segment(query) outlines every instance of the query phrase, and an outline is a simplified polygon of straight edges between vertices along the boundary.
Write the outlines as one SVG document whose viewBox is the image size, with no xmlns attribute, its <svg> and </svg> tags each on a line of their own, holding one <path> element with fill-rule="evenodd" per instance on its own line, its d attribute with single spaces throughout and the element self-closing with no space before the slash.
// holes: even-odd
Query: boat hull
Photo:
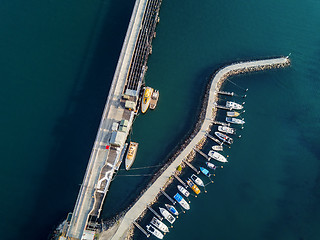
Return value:
<svg viewBox="0 0 320 240">
<path fill-rule="evenodd" d="M 136 154 L 138 147 L 139 144 L 135 142 L 130 142 L 128 149 L 128 150 L 125 160 L 125 169 L 128 170 L 130 169 L 132 165 L 135 160 Z"/>
<path fill-rule="evenodd" d="M 194 192 L 195 193 L 198 195 L 201 191 L 200 190 L 196 185 L 197 184 L 195 184 L 189 179 L 187 182 L 188 185 Z"/>
<path fill-rule="evenodd" d="M 182 186 L 180 185 L 177 186 L 178 189 L 184 196 L 189 197 L 190 193 L 189 191 Z"/>
<path fill-rule="evenodd" d="M 151 97 L 153 90 L 151 87 L 146 87 L 143 94 L 143 98 L 141 102 L 141 112 L 144 113 L 146 112 L 149 107 L 151 99 Z"/>
<path fill-rule="evenodd" d="M 225 163 L 226 162 L 228 162 L 226 158 L 221 154 L 212 150 L 210 150 L 208 154 L 209 157 L 212 158 L 217 161 Z"/>
<path fill-rule="evenodd" d="M 199 186 L 200 186 L 204 187 L 204 183 L 203 182 L 200 178 L 193 174 L 192 173 L 191 180 L 193 180 L 193 182 L 197 184 Z"/>
</svg>

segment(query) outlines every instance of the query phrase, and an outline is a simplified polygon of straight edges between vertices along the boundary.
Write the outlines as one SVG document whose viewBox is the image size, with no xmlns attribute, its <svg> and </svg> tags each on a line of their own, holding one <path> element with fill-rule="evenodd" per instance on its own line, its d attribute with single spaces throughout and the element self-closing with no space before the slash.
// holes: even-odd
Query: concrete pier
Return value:
<svg viewBox="0 0 320 240">
<path fill-rule="evenodd" d="M 136 0 L 124 42 L 118 62 L 98 131 L 90 157 L 85 174 L 75 205 L 70 223 L 67 228 L 67 232 L 62 232 L 62 239 L 66 239 L 81 240 L 85 230 L 95 230 L 96 223 L 100 216 L 105 198 L 107 194 L 115 171 L 119 168 L 124 146 L 135 116 L 135 110 L 138 106 L 129 109 L 125 107 L 128 99 L 132 103 L 137 104 L 139 93 L 147 67 L 146 65 L 149 54 L 156 25 L 158 20 L 158 16 L 161 0 Z M 121 128 L 117 127 L 120 123 L 127 125 Z"/>
<path fill-rule="evenodd" d="M 208 94 L 209 94 L 207 105 L 205 111 L 205 115 L 202 121 L 201 128 L 188 144 L 173 161 L 152 184 L 136 202 L 125 215 L 117 227 L 117 231 L 114 233 L 112 238 L 107 238 L 103 236 L 111 236 L 106 232 L 101 235 L 100 239 L 110 239 L 114 240 L 125 239 L 133 223 L 145 210 L 150 203 L 154 201 L 160 190 L 165 185 L 175 173 L 177 168 L 198 144 L 202 139 L 206 138 L 206 134 L 210 131 L 212 125 L 212 121 L 215 117 L 217 111 L 213 111 L 217 101 L 217 95 L 216 91 L 219 91 L 222 82 L 230 76 L 238 74 L 275 68 L 285 67 L 290 65 L 290 61 L 288 57 L 281 57 L 272 59 L 243 62 L 233 64 L 225 67 L 217 71 L 213 78 Z"/>
</svg>

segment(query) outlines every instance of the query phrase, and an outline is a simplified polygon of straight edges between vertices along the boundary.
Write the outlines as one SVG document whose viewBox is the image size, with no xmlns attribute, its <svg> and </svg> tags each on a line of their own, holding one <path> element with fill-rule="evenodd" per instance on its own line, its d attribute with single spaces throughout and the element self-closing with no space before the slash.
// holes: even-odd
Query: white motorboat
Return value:
<svg viewBox="0 0 320 240">
<path fill-rule="evenodd" d="M 226 107 L 232 109 L 240 110 L 244 108 L 243 107 L 242 105 L 231 101 L 227 101 L 226 103 Z"/>
<path fill-rule="evenodd" d="M 233 128 L 226 126 L 218 126 L 218 130 L 221 132 L 223 132 L 229 134 L 235 134 L 236 132 L 237 131 Z"/>
<path fill-rule="evenodd" d="M 246 121 L 236 118 L 226 117 L 226 121 L 230 123 L 237 124 L 244 124 L 245 122 Z"/>
<path fill-rule="evenodd" d="M 225 134 L 224 134 L 220 132 L 215 132 L 215 135 L 221 140 L 226 143 L 231 144 L 233 143 L 233 139 Z"/>
<path fill-rule="evenodd" d="M 177 186 L 177 187 L 180 192 L 185 196 L 188 197 L 190 194 L 190 192 L 182 186 L 180 185 Z"/>
<path fill-rule="evenodd" d="M 151 225 L 149 224 L 146 226 L 147 230 L 148 231 L 152 234 L 159 239 L 163 239 L 164 235 L 157 229 Z"/>
<path fill-rule="evenodd" d="M 216 167 L 213 163 L 209 162 L 206 162 L 206 165 L 211 169 L 215 170 L 216 168 Z"/>
<path fill-rule="evenodd" d="M 150 223 L 154 226 L 156 227 L 163 232 L 169 232 L 169 230 L 167 226 L 157 218 L 155 217 L 153 217 Z"/>
<path fill-rule="evenodd" d="M 212 150 L 210 150 L 208 154 L 209 157 L 214 159 L 220 162 L 228 162 L 226 158 L 221 154 Z"/>
<path fill-rule="evenodd" d="M 191 180 L 197 184 L 199 186 L 205 187 L 204 186 L 204 184 L 202 180 L 197 176 L 193 174 L 192 174 L 190 178 L 191 178 Z"/>
<path fill-rule="evenodd" d="M 170 214 L 166 209 L 159 207 L 160 212 L 166 220 L 172 224 L 173 224 L 176 219 L 175 218 L 175 217 Z"/>
<path fill-rule="evenodd" d="M 187 201 L 178 193 L 177 192 L 174 196 L 174 198 L 184 209 L 189 210 L 190 208 L 189 202 L 188 204 Z"/>
<path fill-rule="evenodd" d="M 175 215 L 178 215 L 179 214 L 175 207 L 169 204 L 165 204 L 165 206 L 169 212 L 170 212 Z"/>
<path fill-rule="evenodd" d="M 219 151 L 223 151 L 223 146 L 221 145 L 214 145 L 213 147 L 212 145 L 212 150 Z"/>
</svg>

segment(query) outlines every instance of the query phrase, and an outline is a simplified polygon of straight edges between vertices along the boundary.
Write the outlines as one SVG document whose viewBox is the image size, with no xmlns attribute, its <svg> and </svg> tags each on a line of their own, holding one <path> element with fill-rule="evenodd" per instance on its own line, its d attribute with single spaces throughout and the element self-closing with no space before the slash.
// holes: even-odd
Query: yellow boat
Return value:
<svg viewBox="0 0 320 240">
<path fill-rule="evenodd" d="M 241 114 L 239 112 L 233 111 L 228 111 L 227 114 L 228 117 L 237 117 Z"/>
<path fill-rule="evenodd" d="M 190 179 L 186 181 L 188 182 L 187 183 L 192 190 L 197 194 L 199 194 L 201 192 L 200 189 L 195 185 L 197 184 L 194 184 Z"/>
<path fill-rule="evenodd" d="M 134 142 L 130 142 L 128 150 L 125 161 L 125 169 L 128 170 L 130 169 L 135 159 L 137 150 L 138 148 L 138 143 Z"/>
<path fill-rule="evenodd" d="M 153 88 L 149 87 L 147 87 L 144 89 L 143 98 L 141 104 L 141 112 L 144 113 L 146 112 L 150 104 L 151 98 L 153 92 Z"/>
</svg>

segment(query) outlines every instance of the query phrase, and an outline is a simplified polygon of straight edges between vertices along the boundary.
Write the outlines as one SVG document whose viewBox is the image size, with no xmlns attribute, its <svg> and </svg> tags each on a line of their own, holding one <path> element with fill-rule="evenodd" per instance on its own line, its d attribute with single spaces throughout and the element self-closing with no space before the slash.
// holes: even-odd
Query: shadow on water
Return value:
<svg viewBox="0 0 320 240">
<path fill-rule="evenodd" d="M 64 113 L 57 122 L 52 132 L 55 139 L 55 143 L 52 147 L 46 171 L 43 175 L 42 185 L 39 189 L 35 207 L 29 217 L 30 220 L 18 231 L 21 235 L 20 239 L 47 239 L 51 231 L 66 217 L 67 213 L 72 211 L 83 178 L 97 130 L 111 83 L 126 31 L 134 4 L 134 0 L 128 1 L 122 0 L 122 4 L 113 0 L 107 7 L 106 1 L 101 1 L 100 11 L 97 14 L 94 27 L 92 31 L 92 36 L 84 55 L 78 74 L 75 78 L 74 82 L 73 90 L 66 105 Z"/>
</svg>

